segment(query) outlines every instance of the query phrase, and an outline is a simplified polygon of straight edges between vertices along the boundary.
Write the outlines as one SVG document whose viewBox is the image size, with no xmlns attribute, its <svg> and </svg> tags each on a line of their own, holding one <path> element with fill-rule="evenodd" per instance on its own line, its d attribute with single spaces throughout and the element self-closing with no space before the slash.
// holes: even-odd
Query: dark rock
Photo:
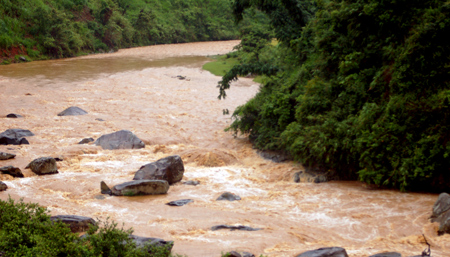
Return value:
<svg viewBox="0 0 450 257">
<path fill-rule="evenodd" d="M 155 254 L 151 251 L 153 251 L 152 247 L 165 247 L 168 249 L 168 253 L 166 256 L 162 256 L 160 257 L 165 257 L 169 256 L 175 242 L 171 241 L 166 241 L 162 239 L 157 238 L 143 237 L 132 235 L 128 236 L 132 239 L 138 248 L 143 248 L 149 253 L 153 256 L 152 254 Z"/>
<path fill-rule="evenodd" d="M 8 153 L 2 152 L 0 152 L 0 160 L 6 160 L 14 158 L 14 157 L 17 155 Z"/>
<path fill-rule="evenodd" d="M 17 114 L 11 113 L 5 116 L 8 118 L 21 118 L 24 116 Z"/>
<path fill-rule="evenodd" d="M 92 138 L 85 138 L 81 140 L 78 144 L 87 144 L 91 142 L 94 142 L 94 139 Z"/>
<path fill-rule="evenodd" d="M 4 191 L 8 188 L 6 184 L 4 182 L 0 181 L 0 191 Z"/>
<path fill-rule="evenodd" d="M 34 136 L 34 132 L 33 134 L 30 130 L 20 129 L 7 129 L 7 130 L 1 133 L 0 132 L 0 136 L 4 136 L 16 138 L 21 138 L 30 136 Z"/>
<path fill-rule="evenodd" d="M 180 200 L 172 201 L 168 203 L 166 203 L 166 205 L 175 206 L 182 206 L 187 204 L 191 202 L 193 202 L 193 200 L 191 199 L 184 199 Z"/>
<path fill-rule="evenodd" d="M 131 181 L 116 185 L 111 189 L 113 195 L 120 196 L 130 196 L 145 195 L 166 194 L 169 188 L 168 182 L 164 180 L 134 180 L 136 181 Z"/>
<path fill-rule="evenodd" d="M 345 249 L 340 247 L 329 247 L 325 248 L 320 248 L 318 249 L 305 252 L 299 255 L 296 256 L 298 257 L 348 257 L 348 254 L 347 254 Z"/>
<path fill-rule="evenodd" d="M 229 192 L 226 192 L 221 195 L 221 196 L 216 199 L 216 201 L 223 200 L 233 201 L 237 200 L 241 200 L 240 196 L 234 194 Z"/>
<path fill-rule="evenodd" d="M 187 181 L 183 182 L 183 184 L 188 185 L 196 186 L 200 184 L 200 182 L 198 181 Z"/>
<path fill-rule="evenodd" d="M 131 132 L 127 130 L 123 130 L 109 134 L 103 135 L 95 141 L 95 145 L 100 146 L 104 149 L 110 150 L 117 149 L 137 149 L 144 148 L 145 146 L 144 142 Z"/>
<path fill-rule="evenodd" d="M 379 253 L 374 255 L 368 256 L 371 257 L 401 257 L 401 254 L 396 252 L 387 252 L 383 253 Z"/>
<path fill-rule="evenodd" d="M 88 230 L 90 225 L 96 226 L 97 224 L 94 220 L 94 219 L 88 217 L 73 215 L 58 215 L 56 216 L 52 216 L 50 219 L 53 221 L 60 221 L 64 223 L 69 225 L 69 227 L 73 233 L 79 232 L 83 232 Z"/>
<path fill-rule="evenodd" d="M 254 228 L 247 226 L 239 225 L 235 226 L 227 225 L 219 225 L 211 227 L 211 230 L 215 231 L 221 229 L 230 229 L 232 231 L 237 230 L 250 231 L 254 231 L 263 230 L 260 228 Z"/>
<path fill-rule="evenodd" d="M 26 168 L 30 168 L 32 171 L 38 175 L 47 175 L 59 173 L 57 169 L 56 161 L 54 158 L 50 157 L 43 157 L 36 159 L 29 163 L 26 167 Z"/>
<path fill-rule="evenodd" d="M 16 145 L 29 144 L 29 141 L 25 138 L 17 138 L 5 136 L 0 136 L 0 145 Z"/>
<path fill-rule="evenodd" d="M 270 160 L 276 163 L 279 163 L 290 160 L 291 159 L 288 154 L 287 154 L 277 151 L 264 150 L 264 151 L 259 150 L 257 151 L 258 155 L 259 155 L 265 159 Z"/>
<path fill-rule="evenodd" d="M 445 233 L 449 233 L 450 235 L 450 195 L 446 193 L 441 193 L 438 198 L 433 207 L 432 215 L 431 216 L 431 222 L 437 222 L 441 225 L 439 225 L 438 234 L 441 235 Z"/>
<path fill-rule="evenodd" d="M 64 161 L 63 157 L 54 157 L 54 158 L 56 162 L 60 162 Z"/>
<path fill-rule="evenodd" d="M 95 120 L 100 121 L 105 121 L 105 120 L 100 118 L 96 118 Z"/>
<path fill-rule="evenodd" d="M 111 195 L 112 193 L 111 189 L 110 189 L 104 181 L 101 181 L 101 194 L 106 194 Z"/>
<path fill-rule="evenodd" d="M 78 107 L 74 106 L 72 106 L 57 114 L 57 116 L 71 116 L 84 115 L 88 114 L 87 112 Z"/>
<path fill-rule="evenodd" d="M 29 144 L 28 140 L 24 137 L 30 136 L 34 136 L 34 135 L 31 131 L 22 129 L 8 129 L 0 134 L 0 145 L 14 145 Z"/>
<path fill-rule="evenodd" d="M 141 167 L 136 173 L 133 180 L 151 179 L 149 180 L 166 180 L 171 185 L 182 180 L 184 172 L 184 165 L 181 157 L 177 155 L 172 155 L 174 156 L 169 156 L 161 159 L 155 162 L 147 164 Z"/>
<path fill-rule="evenodd" d="M 19 168 L 11 166 L 3 166 L 5 167 L 1 167 L 0 170 L 1 173 L 8 174 L 14 177 L 19 177 L 23 178 L 24 176 L 22 172 Z"/>
</svg>

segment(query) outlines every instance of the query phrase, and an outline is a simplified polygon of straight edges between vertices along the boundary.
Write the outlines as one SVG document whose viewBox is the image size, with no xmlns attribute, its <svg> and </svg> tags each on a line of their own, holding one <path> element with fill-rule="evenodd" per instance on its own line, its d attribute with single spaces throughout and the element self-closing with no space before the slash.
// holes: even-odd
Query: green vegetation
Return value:
<svg viewBox="0 0 450 257">
<path fill-rule="evenodd" d="M 215 56 L 211 58 L 216 59 L 215 61 L 209 62 L 203 65 L 203 69 L 208 71 L 217 76 L 224 76 L 228 70 L 229 71 L 233 66 L 234 66 L 240 63 L 239 62 L 237 58 L 229 57 L 224 55 L 222 56 Z"/>
<path fill-rule="evenodd" d="M 32 203 L 16 202 L 11 199 L 4 201 L 0 200 L 0 254 L 7 256 L 78 256 L 83 257 L 88 256 L 97 257 L 101 256 L 106 257 L 122 256 L 137 257 L 151 256 L 156 257 L 167 257 L 170 253 L 171 246 L 163 247 L 158 247 L 150 245 L 146 245 L 142 248 L 137 248 L 133 241 L 128 235 L 132 234 L 132 229 L 125 230 L 117 227 L 117 223 L 111 222 L 107 220 L 99 227 L 91 227 L 85 237 L 79 237 L 78 234 L 72 233 L 66 224 L 59 222 L 52 222 L 47 212 L 44 208 Z"/>
<path fill-rule="evenodd" d="M 267 14 L 279 44 L 272 47 L 266 43 L 267 35 L 261 34 L 254 28 L 247 46 L 243 45 L 237 55 L 244 54 L 250 58 L 228 71 L 219 83 L 220 91 L 219 98 L 226 97 L 225 91 L 238 76 L 250 73 L 264 74 L 268 77 L 258 94 L 246 104 L 237 108 L 232 115 L 236 119 L 228 129 L 238 133 L 248 134 L 258 148 L 284 151 L 306 165 L 317 166 L 333 171 L 342 179 L 357 179 L 369 183 L 399 188 L 403 190 L 423 190 L 440 191 L 450 189 L 450 69 L 450 50 L 447 46 L 446 36 L 450 31 L 450 5 L 447 1 L 429 0 L 357 0 L 276 0 L 272 1 L 252 0 L 235 0 L 233 5 L 234 15 L 239 20 L 247 9 L 256 8 Z"/>
<path fill-rule="evenodd" d="M 0 62 L 4 64 L 11 62 L 18 62 L 20 56 L 27 56 L 28 60 L 69 57 L 95 52 L 106 52 L 123 48 L 157 44 L 190 42 L 197 41 L 237 39 L 237 28 L 233 26 L 230 1 L 224 0 L 98 0 L 0 0 Z"/>
</svg>

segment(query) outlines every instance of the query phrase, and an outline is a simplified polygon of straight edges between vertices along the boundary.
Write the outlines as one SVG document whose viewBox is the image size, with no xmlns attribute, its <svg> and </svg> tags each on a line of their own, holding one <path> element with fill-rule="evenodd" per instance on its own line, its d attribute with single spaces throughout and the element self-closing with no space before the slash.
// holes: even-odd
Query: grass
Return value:
<svg viewBox="0 0 450 257">
<path fill-rule="evenodd" d="M 216 55 L 218 56 L 214 56 L 210 57 L 216 61 L 209 62 L 203 65 L 202 69 L 206 70 L 217 76 L 224 76 L 226 73 L 228 71 L 235 65 L 239 64 L 239 61 L 237 57 L 227 57 L 227 55 Z M 254 77 L 253 81 L 258 83 L 262 83 L 264 76 L 258 76 Z"/>
</svg>

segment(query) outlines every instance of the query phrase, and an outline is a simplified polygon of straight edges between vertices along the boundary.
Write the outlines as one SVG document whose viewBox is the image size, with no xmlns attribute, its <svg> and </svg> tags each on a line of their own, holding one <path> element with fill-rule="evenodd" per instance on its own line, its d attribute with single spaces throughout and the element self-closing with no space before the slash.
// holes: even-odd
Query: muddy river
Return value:
<svg viewBox="0 0 450 257">
<path fill-rule="evenodd" d="M 121 50 L 115 53 L 51 61 L 44 61 L 0 66 L 0 132 L 10 128 L 30 129 L 36 136 L 28 137 L 29 145 L 0 145 L 0 151 L 17 154 L 16 158 L 0 162 L 1 166 L 14 165 L 25 173 L 26 178 L 13 178 L 8 175 L 1 175 L 0 179 L 7 184 L 8 190 L 0 193 L 0 199 L 23 199 L 28 202 L 36 202 L 47 208 L 52 215 L 69 214 L 88 216 L 102 220 L 110 217 L 126 228 L 133 227 L 136 235 L 161 238 L 175 241 L 173 252 L 189 256 L 216 256 L 231 250 L 245 251 L 268 256 L 294 256 L 307 250 L 330 246 L 343 246 L 351 256 L 364 256 L 385 251 L 396 251 L 408 256 L 421 253 L 426 247 L 422 233 L 431 245 L 432 256 L 450 256 L 450 235 L 437 236 L 437 225 L 429 222 L 432 206 L 437 198 L 437 194 L 403 193 L 393 190 L 373 190 L 358 182 L 293 183 L 293 175 L 303 167 L 294 163 L 274 163 L 259 156 L 245 137 L 234 137 L 223 129 L 232 122 L 230 115 L 223 115 L 222 109 L 231 110 L 244 103 L 258 91 L 259 85 L 249 79 L 243 78 L 233 84 L 226 100 L 218 100 L 217 77 L 200 68 L 211 59 L 206 56 L 228 53 L 238 41 L 227 41 L 154 46 Z M 170 187 L 168 195 L 127 197 L 100 197 L 100 183 L 103 179 L 109 186 L 131 180 L 138 169 L 143 165 L 173 154 L 181 155 L 185 165 L 184 181 L 197 180 L 201 185 L 193 186 L 178 183 Z M 92 144 L 78 145 L 79 140 L 88 137 L 94 138 L 123 129 L 130 130 L 146 143 L 146 148 L 137 150 L 104 150 Z M 59 175 L 37 176 L 24 167 L 32 160 L 43 156 L 62 157 L 63 161 L 58 163 Z M 244 225 L 263 229 L 256 231 L 211 230 L 211 226 L 222 225 Z M 87 111 L 87 115 L 58 117 L 58 113 L 71 106 L 77 106 Z M 225 191 L 238 194 L 243 200 L 230 202 L 215 199 Z M 171 207 L 164 204 L 170 201 L 188 198 L 195 201 L 182 207 Z M 25 117 L 17 119 L 4 118 L 8 113 L 17 113 Z M 177 75 L 186 76 L 186 80 L 178 80 Z"/>
</svg>

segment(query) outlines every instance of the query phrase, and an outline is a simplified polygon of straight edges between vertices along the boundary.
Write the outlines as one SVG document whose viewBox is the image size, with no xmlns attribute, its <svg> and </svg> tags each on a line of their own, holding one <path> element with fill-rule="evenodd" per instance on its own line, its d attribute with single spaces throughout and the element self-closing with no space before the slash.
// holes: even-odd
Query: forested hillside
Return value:
<svg viewBox="0 0 450 257">
<path fill-rule="evenodd" d="M 69 57 L 94 52 L 106 52 L 123 48 L 156 44 L 189 42 L 198 41 L 237 39 L 237 30 L 232 19 L 230 0 L 0 0 L 0 62 L 6 63 L 19 61 L 19 57 L 24 55 L 28 59 L 39 59 Z"/>
<path fill-rule="evenodd" d="M 450 51 L 446 37 L 450 32 L 450 5 L 448 1 L 430 0 L 276 0 L 272 1 L 252 0 L 234 0 L 234 13 L 237 19 L 241 19 L 243 11 L 251 7 L 256 7 L 269 15 L 279 43 L 275 48 L 267 44 L 263 47 L 257 46 L 257 38 L 242 43 L 240 53 L 242 64 L 231 69 L 219 84 L 221 97 L 225 97 L 225 91 L 236 76 L 250 73 L 265 74 L 268 78 L 257 95 L 246 104 L 238 108 L 232 116 L 236 119 L 229 129 L 238 132 L 248 134 L 258 148 L 286 151 L 297 160 L 306 165 L 317 166 L 327 171 L 333 171 L 342 179 L 358 179 L 369 183 L 409 190 L 428 190 L 437 191 L 450 189 Z"/>
</svg>

